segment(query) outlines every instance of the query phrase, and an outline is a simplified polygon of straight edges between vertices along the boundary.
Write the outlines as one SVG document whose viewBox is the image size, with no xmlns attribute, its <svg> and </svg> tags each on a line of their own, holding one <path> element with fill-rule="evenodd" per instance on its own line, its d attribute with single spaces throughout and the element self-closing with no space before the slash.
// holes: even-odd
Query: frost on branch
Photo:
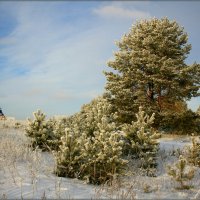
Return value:
<svg viewBox="0 0 200 200">
<path fill-rule="evenodd" d="M 43 150 L 47 150 L 49 145 L 51 144 L 51 142 L 54 138 L 53 130 L 54 122 L 53 120 L 46 121 L 46 115 L 39 110 L 33 113 L 34 117 L 34 120 L 32 120 L 28 119 L 28 125 L 26 129 L 27 136 L 31 137 L 32 141 L 32 144 L 34 148 L 38 146 Z"/>
<path fill-rule="evenodd" d="M 121 136 L 118 132 L 117 128 L 114 122 L 114 114 L 110 113 L 110 106 L 106 100 L 100 97 L 91 102 L 91 103 L 83 106 L 80 112 L 76 114 L 73 118 L 73 122 L 69 128 L 65 130 L 65 136 L 62 137 L 61 144 L 58 152 L 56 156 L 57 164 L 57 168 L 56 173 L 61 176 L 74 177 L 85 180 L 90 183 L 97 184 L 104 183 L 108 181 L 112 181 L 113 177 L 123 172 L 123 170 L 127 162 L 121 158 L 122 152 L 123 141 Z"/>
<path fill-rule="evenodd" d="M 150 116 L 146 114 L 145 113 L 142 109 L 142 107 L 139 107 L 139 111 L 136 115 L 136 121 L 134 121 L 130 124 L 126 124 L 123 126 L 123 130 L 125 134 L 126 142 L 125 148 L 124 149 L 124 153 L 128 155 L 132 155 L 132 157 L 137 158 L 139 158 L 141 162 L 141 166 L 140 167 L 148 169 L 156 166 L 156 158 L 158 150 L 158 144 L 157 140 L 160 136 L 160 134 L 155 131 L 151 126 L 153 124 L 154 120 L 154 113 Z"/>
<path fill-rule="evenodd" d="M 196 166 L 200 167 L 200 143 L 193 135 L 192 138 L 192 145 L 185 147 L 187 148 L 186 155 L 187 161 L 195 166 Z"/>
<path fill-rule="evenodd" d="M 176 166 L 170 167 L 172 166 L 168 166 L 168 175 L 172 177 L 175 181 L 179 183 L 179 187 L 178 185 L 177 189 L 189 189 L 192 187 L 187 182 L 193 179 L 195 171 L 193 168 L 188 168 L 187 164 L 187 160 L 181 155 L 180 155 L 179 159 L 175 165 Z"/>
</svg>

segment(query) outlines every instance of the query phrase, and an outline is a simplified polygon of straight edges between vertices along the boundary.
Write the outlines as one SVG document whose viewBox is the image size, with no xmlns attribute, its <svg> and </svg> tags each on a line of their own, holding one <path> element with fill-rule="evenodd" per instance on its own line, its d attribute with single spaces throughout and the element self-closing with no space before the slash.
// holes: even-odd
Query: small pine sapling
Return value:
<svg viewBox="0 0 200 200">
<path fill-rule="evenodd" d="M 86 176 L 88 182 L 95 184 L 100 184 L 104 183 L 108 181 L 111 183 L 113 179 L 113 177 L 119 175 L 123 170 L 127 162 L 122 157 L 122 152 L 123 142 L 121 134 L 118 131 L 118 127 L 114 122 L 115 114 L 111 112 L 112 107 L 105 98 L 101 97 L 95 99 L 88 105 L 84 107 L 86 115 L 85 121 L 86 127 L 85 131 L 87 132 L 87 141 L 88 141 L 83 149 L 83 154 L 87 155 L 86 158 L 87 162 L 86 163 L 88 172 Z"/>
<path fill-rule="evenodd" d="M 196 166 L 200 167 L 200 144 L 194 136 L 192 136 L 192 145 L 187 147 L 186 155 L 187 159 L 187 161 L 195 166 Z"/>
<path fill-rule="evenodd" d="M 176 166 L 170 167 L 172 166 L 168 166 L 168 172 L 167 170 L 168 175 L 172 177 L 175 181 L 179 183 L 179 186 L 175 189 L 181 189 L 179 190 L 185 189 L 189 189 L 193 186 L 187 184 L 186 182 L 192 180 L 194 176 L 195 170 L 192 168 L 187 169 L 187 161 L 181 154 L 179 158 L 179 159 L 175 165 Z"/>
<path fill-rule="evenodd" d="M 89 183 L 97 184 L 101 184 L 107 182 L 112 184 L 113 178 L 117 176 L 122 173 L 128 161 L 122 159 L 122 153 L 123 141 L 118 131 L 115 131 L 116 128 L 115 123 L 109 123 L 109 119 L 103 115 L 101 123 L 97 123 L 98 130 L 94 132 L 94 137 L 88 137 L 85 145 L 82 150 L 83 154 L 86 155 L 86 160 L 85 165 L 87 170 L 87 174 L 85 177 Z"/>
<path fill-rule="evenodd" d="M 74 129 L 70 128 L 66 128 L 65 131 L 65 135 L 61 137 L 61 144 L 59 148 L 58 152 L 54 152 L 54 154 L 56 158 L 57 165 L 55 173 L 59 176 L 61 176 L 73 178 L 80 178 L 83 172 L 82 171 L 82 164 L 83 156 L 85 155 L 81 155 L 81 148 L 83 144 L 84 146 L 85 141 L 85 137 L 84 139 L 85 134 L 80 135 L 79 131 L 78 131 L 75 126 Z"/>
<path fill-rule="evenodd" d="M 156 165 L 156 157 L 158 150 L 158 144 L 157 140 L 160 136 L 160 134 L 154 130 L 151 126 L 153 124 L 154 120 L 154 113 L 150 116 L 147 115 L 142 109 L 142 107 L 139 107 L 139 111 L 136 115 L 137 120 L 131 124 L 126 124 L 123 126 L 123 130 L 125 134 L 126 144 L 125 148 L 124 149 L 125 154 L 127 154 L 131 155 L 135 158 L 137 158 L 141 159 L 141 167 L 146 169 L 150 169 L 155 167 Z"/>
<path fill-rule="evenodd" d="M 125 167 L 127 162 L 122 157 L 122 150 L 123 142 L 121 134 L 119 134 L 117 127 L 113 121 L 114 114 L 110 113 L 110 104 L 104 99 L 100 97 L 100 98 L 95 99 L 89 104 L 84 105 L 79 113 L 77 113 L 70 118 L 71 122 L 67 124 L 68 128 L 65 131 L 65 135 L 61 137 L 61 144 L 57 153 L 55 152 L 56 159 L 57 163 L 57 167 L 56 172 L 59 176 L 64 176 L 86 180 L 88 183 L 97 184 L 101 184 L 107 182 L 111 183 L 114 177 L 121 173 Z"/>
<path fill-rule="evenodd" d="M 39 110 L 33 113 L 34 117 L 34 120 L 32 120 L 28 119 L 28 125 L 26 129 L 25 128 L 28 138 L 29 136 L 32 140 L 32 144 L 33 148 L 39 147 L 43 150 L 48 150 L 51 142 L 54 138 L 53 131 L 53 124 L 50 120 L 49 123 L 46 119 L 46 115 Z"/>
</svg>

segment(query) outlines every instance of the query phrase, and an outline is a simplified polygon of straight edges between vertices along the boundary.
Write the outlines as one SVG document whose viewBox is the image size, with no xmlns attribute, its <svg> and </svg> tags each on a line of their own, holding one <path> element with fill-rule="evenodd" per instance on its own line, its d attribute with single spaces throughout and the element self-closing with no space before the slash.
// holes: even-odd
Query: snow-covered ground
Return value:
<svg viewBox="0 0 200 200">
<path fill-rule="evenodd" d="M 50 153 L 42 152 L 39 149 L 31 152 L 29 145 L 29 139 L 25 136 L 25 132 L 20 128 L 10 128 L 5 126 L 0 128 L 0 198 L 11 199 L 61 199 L 95 199 L 99 198 L 112 199 L 191 199 L 195 198 L 200 199 L 200 194 L 198 195 L 198 190 L 200 192 L 200 169 L 196 167 L 196 173 L 194 179 L 190 182 L 193 187 L 189 190 L 175 190 L 176 184 L 166 173 L 166 165 L 172 165 L 178 157 L 184 146 L 190 144 L 190 137 L 164 137 L 159 139 L 160 147 L 158 159 L 157 176 L 155 177 L 149 177 L 140 175 L 140 171 L 135 167 L 134 162 L 131 166 L 130 173 L 118 180 L 116 182 L 113 186 L 97 186 L 89 185 L 80 180 L 60 177 L 55 176 L 53 172 L 55 166 L 55 162 L 52 155 Z"/>
</svg>

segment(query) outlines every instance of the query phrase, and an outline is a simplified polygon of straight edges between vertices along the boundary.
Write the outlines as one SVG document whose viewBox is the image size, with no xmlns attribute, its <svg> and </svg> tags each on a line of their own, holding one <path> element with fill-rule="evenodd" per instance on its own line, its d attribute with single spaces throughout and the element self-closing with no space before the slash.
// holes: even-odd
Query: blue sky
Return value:
<svg viewBox="0 0 200 200">
<path fill-rule="evenodd" d="M 114 42 L 121 38 L 124 33 L 128 32 L 132 24 L 141 19 L 149 19 L 153 17 L 161 18 L 166 16 L 172 20 L 176 20 L 180 25 L 184 27 L 189 36 L 189 41 L 192 45 L 192 50 L 186 62 L 191 65 L 194 61 L 200 64 L 200 39 L 199 41 L 200 29 L 199 23 L 200 15 L 200 2 L 196 1 L 132 1 L 46 1 L 26 1 L 12 2 L 0 1 L 0 105 L 7 116 L 12 116 L 18 119 L 25 119 L 32 116 L 32 112 L 40 108 L 43 111 L 49 116 L 58 115 L 69 115 L 79 111 L 82 104 L 90 102 L 95 97 L 103 93 L 106 80 L 102 72 L 104 70 L 109 70 L 106 63 L 112 58 L 113 52 L 118 50 Z M 199 105 L 200 100 L 197 98 L 189 102 L 189 107 L 196 110 Z"/>
</svg>

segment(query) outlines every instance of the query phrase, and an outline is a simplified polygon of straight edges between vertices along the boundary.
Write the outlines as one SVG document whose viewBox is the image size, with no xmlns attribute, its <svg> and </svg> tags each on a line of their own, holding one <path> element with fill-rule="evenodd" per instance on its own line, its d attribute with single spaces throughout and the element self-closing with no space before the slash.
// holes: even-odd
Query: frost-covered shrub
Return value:
<svg viewBox="0 0 200 200">
<path fill-rule="evenodd" d="M 88 104 L 83 105 L 79 114 L 79 121 L 80 119 L 82 123 L 80 125 L 81 130 L 87 133 L 88 136 L 94 136 L 94 131 L 99 130 L 99 128 L 97 125 L 97 124 L 102 122 L 102 117 L 107 117 L 108 123 L 110 123 L 114 122 L 114 118 L 117 117 L 111 111 L 112 108 L 111 104 L 108 103 L 106 99 L 102 97 L 99 97 L 93 100 Z"/>
<path fill-rule="evenodd" d="M 103 116 L 101 122 L 97 124 L 98 130 L 94 132 L 92 137 L 87 137 L 87 143 L 83 146 L 82 151 L 85 156 L 86 161 L 84 164 L 86 171 L 86 177 L 88 182 L 96 184 L 104 183 L 107 181 L 112 181 L 114 176 L 121 174 L 124 168 L 127 161 L 123 160 L 121 156 L 122 156 L 122 152 L 123 142 L 122 137 L 116 129 L 115 123 L 109 123 L 108 118 Z"/>
<path fill-rule="evenodd" d="M 86 180 L 90 183 L 97 184 L 105 183 L 107 181 L 112 181 L 113 177 L 118 174 L 122 171 L 126 163 L 126 161 L 121 158 L 123 142 L 121 136 L 118 132 L 117 128 L 114 122 L 114 114 L 109 113 L 110 106 L 104 98 L 100 97 L 91 102 L 91 103 L 83 106 L 80 112 L 73 116 L 71 119 L 73 119 L 70 127 L 64 130 L 66 135 L 62 137 L 61 142 L 62 143 L 59 147 L 59 150 L 56 155 L 57 165 L 56 173 L 60 176 L 77 177 L 77 178 Z"/>
<path fill-rule="evenodd" d="M 52 148 L 52 150 L 58 150 L 60 145 L 61 145 L 61 137 L 65 135 L 65 129 L 68 127 L 70 127 L 70 119 L 68 118 L 63 118 L 59 119 L 56 119 L 58 120 L 52 119 L 51 119 L 47 122 L 52 123 L 53 131 L 53 140 L 51 140 L 49 141 L 50 145 Z"/>
<path fill-rule="evenodd" d="M 77 178 L 82 178 L 82 173 L 83 175 L 84 170 L 82 166 L 83 165 L 84 155 L 81 154 L 81 150 L 82 146 L 86 142 L 84 136 L 85 136 L 84 132 L 81 136 L 77 127 L 79 127 L 76 125 L 68 129 L 67 127 L 65 130 L 65 135 L 61 137 L 61 144 L 57 153 L 56 151 L 55 154 L 57 163 L 56 174 L 59 176 L 66 176 L 72 178 L 76 177 Z"/>
<path fill-rule="evenodd" d="M 33 113 L 34 117 L 34 120 L 32 120 L 28 119 L 28 125 L 26 129 L 27 136 L 31 137 L 32 141 L 32 144 L 34 148 L 38 146 L 43 150 L 48 150 L 48 148 L 51 148 L 53 144 L 50 142 L 54 140 L 53 128 L 55 123 L 54 119 L 46 121 L 46 115 L 39 110 L 37 111 Z"/>
<path fill-rule="evenodd" d="M 158 149 L 158 144 L 157 140 L 160 136 L 160 134 L 155 131 L 151 126 L 153 124 L 154 120 L 154 113 L 150 116 L 147 115 L 142 109 L 142 107 L 139 107 L 139 111 L 136 115 L 136 121 L 132 122 L 132 124 L 124 124 L 122 130 L 123 130 L 125 134 L 126 144 L 124 148 L 124 153 L 130 155 L 135 158 L 140 158 L 142 162 L 141 163 L 141 167 L 146 168 L 150 168 L 156 166 L 156 157 Z"/>
<path fill-rule="evenodd" d="M 178 185 L 177 189 L 190 189 L 191 187 L 192 186 L 187 183 L 190 180 L 192 180 L 194 176 L 195 170 L 192 168 L 187 169 L 187 161 L 181 154 L 179 158 L 179 159 L 175 165 L 176 166 L 168 166 L 168 172 L 167 170 L 168 175 L 170 175 L 175 181 L 179 183 L 179 187 Z"/>
<path fill-rule="evenodd" d="M 187 161 L 195 166 L 196 166 L 200 167 L 200 142 L 197 141 L 193 135 L 192 137 L 192 144 L 191 146 L 187 146 L 186 155 Z"/>
</svg>

